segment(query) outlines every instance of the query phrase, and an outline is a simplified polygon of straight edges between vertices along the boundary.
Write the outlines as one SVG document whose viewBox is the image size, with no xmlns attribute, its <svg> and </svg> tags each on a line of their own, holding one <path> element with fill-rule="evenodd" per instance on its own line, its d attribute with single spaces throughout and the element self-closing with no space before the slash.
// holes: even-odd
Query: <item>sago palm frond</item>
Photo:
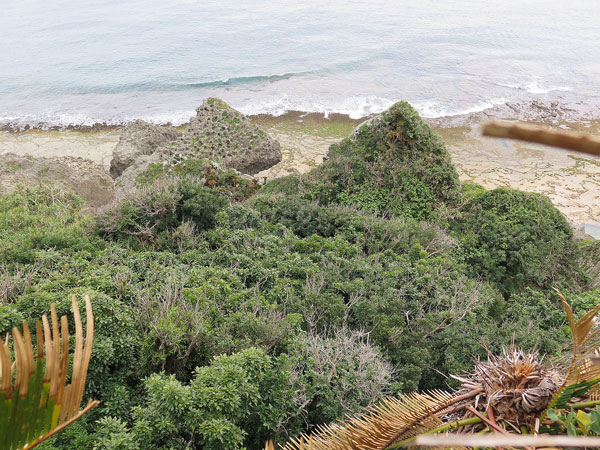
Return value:
<svg viewBox="0 0 600 450">
<path fill-rule="evenodd" d="M 597 314 L 600 310 L 600 303 L 576 321 L 572 309 L 560 291 L 556 290 L 560 298 L 567 317 L 572 336 L 573 353 L 571 361 L 565 375 L 561 386 L 540 418 L 541 423 L 545 420 L 549 409 L 566 409 L 572 398 L 586 397 L 590 400 L 596 400 L 599 396 L 598 388 L 600 381 L 600 364 L 598 364 L 598 349 L 600 345 L 600 329 L 594 329 Z"/>
<path fill-rule="evenodd" d="M 448 407 L 465 399 L 465 397 L 442 391 L 432 391 L 424 394 L 414 393 L 393 398 L 385 399 L 364 414 L 347 419 L 345 423 L 321 426 L 312 435 L 303 435 L 288 442 L 283 450 L 383 450 L 399 442 L 440 426 L 443 422 L 439 417 Z"/>
<path fill-rule="evenodd" d="M 598 355 L 598 349 L 600 346 L 600 329 L 593 330 L 596 318 L 600 309 L 600 303 L 577 321 L 575 321 L 572 309 L 562 294 L 556 290 L 560 298 L 566 313 L 568 322 L 571 330 L 573 343 L 573 354 L 570 366 L 564 379 L 563 386 L 596 380 L 600 379 L 600 364 L 597 363 Z"/>
<path fill-rule="evenodd" d="M 52 304 L 50 322 L 45 314 L 42 318 L 42 323 L 36 320 L 36 354 L 35 359 L 31 335 L 27 322 L 23 322 L 23 333 L 15 327 L 12 331 L 12 344 L 15 362 L 12 361 L 8 333 L 4 342 L 0 342 L 0 448 L 8 450 L 29 450 L 64 428 L 98 405 L 98 401 L 90 401 L 84 409 L 80 410 L 92 348 L 94 331 L 93 313 L 89 296 L 85 296 L 87 328 L 84 342 L 82 322 L 75 295 L 72 300 L 75 328 L 75 346 L 69 385 L 69 330 L 66 316 L 61 317 L 59 331 L 59 323 L 54 304 Z"/>
</svg>

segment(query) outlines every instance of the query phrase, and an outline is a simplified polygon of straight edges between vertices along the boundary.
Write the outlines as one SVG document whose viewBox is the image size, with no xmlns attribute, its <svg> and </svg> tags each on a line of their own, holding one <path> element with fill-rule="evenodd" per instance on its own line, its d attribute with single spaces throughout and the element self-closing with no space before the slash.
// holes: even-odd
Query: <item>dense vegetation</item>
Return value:
<svg viewBox="0 0 600 450">
<path fill-rule="evenodd" d="M 83 215 L 79 198 L 51 187 L 22 188 L 0 199 L 0 332 L 4 333 L 22 320 L 42 316 L 55 301 L 59 314 L 68 313 L 71 293 L 91 295 L 96 319 L 96 335 L 85 398 L 98 398 L 103 405 L 44 445 L 48 449 L 260 449 L 267 438 L 279 441 L 372 404 L 387 394 L 454 385 L 445 375 L 469 370 L 472 358 L 516 341 L 524 349 L 536 347 L 550 357 L 559 355 L 568 337 L 561 306 L 551 287 L 567 290 L 576 311 L 588 310 L 598 291 L 598 244 L 587 241 L 576 242 L 564 217 L 542 196 L 503 189 L 488 191 L 460 183 L 441 141 L 406 103 L 401 103 L 330 150 L 329 160 L 310 174 L 274 180 L 254 194 L 259 186 L 197 159 L 168 167 L 151 167 L 138 178 L 139 189 L 94 220 Z"/>
</svg>

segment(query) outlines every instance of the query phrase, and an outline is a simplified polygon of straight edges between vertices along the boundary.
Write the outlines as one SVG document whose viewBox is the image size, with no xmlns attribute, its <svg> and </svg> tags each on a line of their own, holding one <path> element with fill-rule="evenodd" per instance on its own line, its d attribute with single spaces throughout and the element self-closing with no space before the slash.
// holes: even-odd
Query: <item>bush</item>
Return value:
<svg viewBox="0 0 600 450">
<path fill-rule="evenodd" d="M 141 189 L 131 194 L 113 208 L 98 217 L 96 224 L 97 231 L 102 235 L 131 242 L 132 237 L 134 243 L 169 246 L 172 235 L 185 233 L 182 227 L 189 223 L 193 228 L 187 234 L 210 229 L 215 225 L 215 215 L 226 206 L 227 200 L 215 190 L 207 187 L 197 179 L 191 178 L 162 178 L 152 185 Z"/>
<path fill-rule="evenodd" d="M 311 333 L 298 339 L 296 344 L 290 353 L 290 381 L 293 387 L 295 406 L 295 414 L 302 416 L 307 423 L 312 424 L 333 422 L 373 405 L 383 397 L 392 393 L 393 368 L 389 362 L 385 360 L 380 350 L 371 343 L 366 333 L 345 329 L 338 329 L 330 332 L 328 336 Z"/>
<path fill-rule="evenodd" d="M 0 196 L 0 258 L 3 264 L 11 266 L 15 264 L 32 264 L 35 260 L 36 251 L 46 249 L 64 249 L 72 254 L 81 250 L 90 250 L 103 244 L 88 233 L 88 220 L 81 214 L 82 200 L 76 195 L 51 185 L 40 185 L 36 187 L 17 187 L 14 192 Z"/>
<path fill-rule="evenodd" d="M 261 195 L 290 194 L 324 205 L 336 204 L 365 210 L 378 215 L 404 216 L 422 220 L 436 218 L 435 210 L 441 208 L 446 204 L 454 204 L 460 196 L 458 177 L 448 153 L 441 140 L 419 116 L 407 102 L 399 102 L 376 118 L 363 124 L 352 136 L 330 147 L 328 161 L 304 176 L 294 176 L 268 183 L 261 191 Z"/>
<path fill-rule="evenodd" d="M 93 450 L 137 450 L 139 447 L 137 442 L 134 437 L 130 432 L 126 424 L 118 418 L 108 416 L 97 421 L 97 430 L 93 437 Z"/>
<path fill-rule="evenodd" d="M 197 180 L 202 184 L 214 189 L 232 201 L 238 202 L 247 199 L 257 191 L 260 187 L 256 180 L 243 178 L 240 173 L 232 169 L 224 170 L 219 169 L 217 165 L 207 160 L 203 159 L 190 158 L 171 164 L 151 163 L 147 169 L 141 173 L 136 177 L 135 184 L 138 187 L 145 187 L 153 184 L 167 176 L 182 178 L 191 178 Z"/>
<path fill-rule="evenodd" d="M 291 394 L 284 375 L 277 366 L 275 361 L 260 350 L 250 349 L 228 356 L 215 357 L 211 365 L 197 369 L 194 378 L 189 385 L 184 385 L 171 376 L 156 374 L 149 377 L 145 383 L 146 397 L 142 406 L 135 409 L 133 432 L 140 447 L 148 450 L 167 448 L 175 449 L 194 448 L 225 450 L 247 448 L 262 449 L 266 440 L 275 433 L 279 421 L 284 418 L 291 405 L 288 400 Z"/>
<path fill-rule="evenodd" d="M 111 412 L 120 414 L 130 409 L 132 405 L 126 402 L 130 392 L 129 379 L 136 371 L 140 340 L 134 320 L 134 314 L 130 307 L 101 293 L 85 288 L 79 288 L 66 291 L 53 291 L 50 285 L 38 284 L 35 291 L 21 296 L 17 302 L 5 307 L 0 307 L 0 317 L 10 311 L 17 317 L 38 318 L 49 313 L 51 304 L 55 303 L 58 316 L 65 315 L 70 319 L 69 328 L 73 333 L 74 327 L 70 294 L 76 295 L 78 299 L 90 294 L 94 311 L 95 327 L 94 341 L 86 385 L 85 398 L 94 398 L 102 401 L 102 405 L 95 413 L 116 405 L 113 392 L 116 388 L 119 392 L 119 401 L 125 403 Z M 4 335 L 10 330 L 7 323 L 5 328 L 0 329 L 0 333 Z M 85 327 L 85 311 L 82 311 L 82 318 Z M 35 331 L 35 326 L 30 325 L 31 329 Z"/>
<path fill-rule="evenodd" d="M 566 219 L 552 204 L 548 198 L 543 195 L 501 188 L 482 192 L 466 205 L 465 213 L 452 225 L 462 244 L 465 257 L 473 275 L 480 275 L 495 283 L 505 295 L 516 291 L 525 286 L 548 288 L 559 282 L 571 286 L 571 274 L 576 264 L 576 251 L 572 239 L 572 231 Z"/>
<path fill-rule="evenodd" d="M 296 197 L 271 197 L 263 196 L 252 200 L 252 204 L 270 224 L 283 224 L 302 238 L 317 235 L 328 238 L 337 236 L 351 243 L 361 245 L 363 251 L 367 254 L 377 253 L 387 249 L 401 254 L 407 253 L 417 245 L 430 252 L 445 252 L 458 245 L 444 231 L 437 226 L 407 218 L 382 219 L 351 208 L 331 206 L 327 207 Z"/>
</svg>

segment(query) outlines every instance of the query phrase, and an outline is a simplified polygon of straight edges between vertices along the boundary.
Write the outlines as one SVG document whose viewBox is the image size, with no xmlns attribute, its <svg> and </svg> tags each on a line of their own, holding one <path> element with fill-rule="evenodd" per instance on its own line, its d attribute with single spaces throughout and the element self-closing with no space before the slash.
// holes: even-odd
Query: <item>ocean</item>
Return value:
<svg viewBox="0 0 600 450">
<path fill-rule="evenodd" d="M 408 100 L 424 117 L 440 117 L 478 111 L 509 102 L 557 102 L 585 115 L 600 109 L 600 2 L 596 0 L 435 0 L 355 0 L 297 1 L 233 0 L 0 0 L 0 126 L 14 128 L 106 124 L 119 124 L 136 119 L 173 124 L 185 123 L 205 97 L 218 96 L 245 113 L 280 115 L 288 111 L 340 113 L 357 118 L 380 112 L 397 100 Z"/>
</svg>

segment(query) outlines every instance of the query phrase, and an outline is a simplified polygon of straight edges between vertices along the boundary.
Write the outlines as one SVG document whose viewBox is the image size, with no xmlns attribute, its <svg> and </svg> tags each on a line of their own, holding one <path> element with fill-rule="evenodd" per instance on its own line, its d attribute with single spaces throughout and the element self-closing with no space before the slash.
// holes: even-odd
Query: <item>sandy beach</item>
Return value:
<svg viewBox="0 0 600 450">
<path fill-rule="evenodd" d="M 600 158 L 528 143 L 482 137 L 480 133 L 480 123 L 476 121 L 462 126 L 448 126 L 433 123 L 449 149 L 461 179 L 478 183 L 487 188 L 507 187 L 545 194 L 575 224 L 600 224 Z M 325 152 L 331 144 L 344 138 L 362 121 L 335 114 L 327 118 L 322 115 L 293 112 L 282 116 L 253 116 L 252 120 L 280 142 L 283 158 L 279 164 L 256 175 L 268 179 L 307 171 L 321 163 Z M 0 154 L 7 153 L 51 158 L 68 156 L 84 158 L 100 165 L 108 171 L 113 149 L 119 141 L 120 127 L 107 127 L 85 131 L 77 130 L 51 131 L 31 130 L 16 132 L 0 132 Z M 589 132 L 600 135 L 600 120 L 587 122 L 554 124 L 550 126 Z"/>
</svg>

